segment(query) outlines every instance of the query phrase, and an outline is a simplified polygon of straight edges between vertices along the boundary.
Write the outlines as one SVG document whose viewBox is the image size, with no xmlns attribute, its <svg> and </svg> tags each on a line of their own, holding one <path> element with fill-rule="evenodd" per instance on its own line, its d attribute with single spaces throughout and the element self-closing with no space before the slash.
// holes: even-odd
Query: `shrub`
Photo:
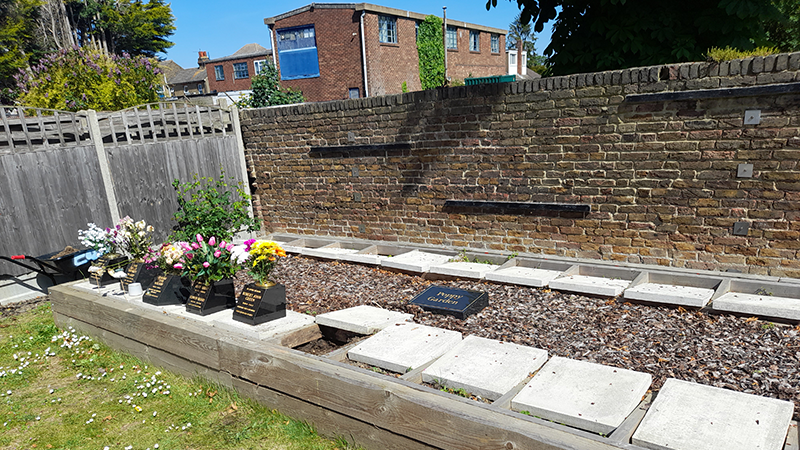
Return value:
<svg viewBox="0 0 800 450">
<path fill-rule="evenodd" d="M 278 105 L 301 103 L 305 101 L 302 92 L 294 91 L 290 89 L 283 91 L 281 88 L 277 69 L 269 62 L 259 75 L 253 76 L 251 86 L 252 94 L 238 104 L 241 107 L 250 107 L 255 108 Z"/>
<path fill-rule="evenodd" d="M 779 49 L 776 47 L 759 47 L 752 50 L 742 51 L 729 46 L 724 48 L 711 48 L 707 54 L 707 60 L 716 62 L 727 61 L 737 59 L 741 59 L 756 56 L 765 56 L 780 53 Z"/>
<path fill-rule="evenodd" d="M 255 231 L 260 228 L 258 221 L 250 216 L 248 209 L 250 198 L 242 188 L 242 183 L 230 185 L 226 183 L 224 170 L 221 170 L 219 179 L 213 179 L 209 177 L 199 177 L 196 173 L 191 182 L 182 183 L 177 179 L 172 182 L 176 190 L 179 208 L 172 218 L 178 223 L 173 229 L 170 239 L 176 241 L 192 242 L 196 239 L 196 235 L 213 236 L 221 240 L 230 241 L 238 231 Z M 235 192 L 236 199 L 231 198 Z M 231 176 L 230 181 L 236 181 Z"/>
<path fill-rule="evenodd" d="M 445 74 L 444 61 L 445 51 L 443 41 L 443 22 L 441 18 L 431 15 L 426 17 L 424 21 L 420 23 L 419 27 L 417 43 L 421 86 L 423 90 L 432 89 L 445 85 Z"/>
<path fill-rule="evenodd" d="M 29 72 L 22 71 L 15 77 L 20 95 L 18 101 L 27 106 L 75 111 L 85 109 L 113 111 L 157 100 L 158 75 L 161 71 L 146 57 L 115 56 L 108 56 L 94 50 L 83 48 L 75 48 L 49 54 L 31 67 Z"/>
</svg>

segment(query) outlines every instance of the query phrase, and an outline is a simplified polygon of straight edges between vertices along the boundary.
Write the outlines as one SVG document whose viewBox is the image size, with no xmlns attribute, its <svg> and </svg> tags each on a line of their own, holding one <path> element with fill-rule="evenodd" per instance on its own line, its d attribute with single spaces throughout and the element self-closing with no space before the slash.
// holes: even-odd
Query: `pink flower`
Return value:
<svg viewBox="0 0 800 450">
<path fill-rule="evenodd" d="M 225 248 L 227 245 L 226 241 L 223 240 L 220 244 L 219 247 L 221 248 Z"/>
<path fill-rule="evenodd" d="M 232 251 L 233 247 L 234 247 L 233 244 L 231 244 L 229 243 L 226 248 L 227 251 Z"/>
<path fill-rule="evenodd" d="M 210 265 L 210 263 L 206 261 L 207 262 L 203 262 L 203 264 L 202 264 L 204 268 L 208 268 Z"/>
<path fill-rule="evenodd" d="M 221 252 L 222 251 L 218 250 L 214 252 L 214 257 L 219 258 L 221 256 Z"/>
<path fill-rule="evenodd" d="M 199 232 L 196 236 L 196 239 L 198 243 L 203 243 L 203 238 Z"/>
<path fill-rule="evenodd" d="M 193 254 L 189 253 L 188 253 L 185 255 L 187 259 L 191 259 L 193 258 Z"/>
<path fill-rule="evenodd" d="M 183 269 L 183 265 L 181 263 L 177 263 L 173 265 L 173 268 L 176 269 Z"/>
<path fill-rule="evenodd" d="M 199 244 L 197 243 L 192 243 L 191 246 L 191 248 L 196 250 L 200 248 Z"/>
<path fill-rule="evenodd" d="M 251 249 L 252 244 L 256 242 L 256 239 L 249 239 L 244 242 L 246 252 L 249 252 Z"/>
<path fill-rule="evenodd" d="M 209 242 L 208 242 L 210 246 L 214 246 L 216 245 L 216 241 L 215 237 L 212 236 L 209 240 Z"/>
</svg>

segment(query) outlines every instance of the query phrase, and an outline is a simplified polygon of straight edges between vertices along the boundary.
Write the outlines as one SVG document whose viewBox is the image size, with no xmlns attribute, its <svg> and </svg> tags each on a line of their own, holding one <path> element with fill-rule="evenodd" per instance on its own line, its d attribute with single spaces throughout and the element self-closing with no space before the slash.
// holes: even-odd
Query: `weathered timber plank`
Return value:
<svg viewBox="0 0 800 450">
<path fill-rule="evenodd" d="M 313 324 L 269 340 L 270 342 L 274 342 L 284 347 L 293 348 L 323 337 L 318 325 Z"/>
<path fill-rule="evenodd" d="M 264 343 L 256 344 L 224 336 L 219 342 L 221 369 L 249 381 L 375 425 L 401 435 L 408 436 L 441 448 L 459 450 L 497 448 L 536 449 L 576 448 L 591 450 L 637 447 L 622 444 L 614 445 L 595 435 L 533 418 L 519 417 L 519 414 L 497 409 L 400 380 L 372 373 L 350 366 Z"/>
<path fill-rule="evenodd" d="M 355 443 L 368 449 L 383 450 L 423 450 L 436 448 L 395 433 L 380 428 L 372 424 L 363 422 L 308 402 L 238 378 L 233 378 L 233 386 L 240 394 L 253 399 L 268 407 L 277 409 L 282 413 L 292 417 L 301 417 L 305 420 L 311 422 L 323 436 L 342 437 L 351 443 Z"/>
</svg>

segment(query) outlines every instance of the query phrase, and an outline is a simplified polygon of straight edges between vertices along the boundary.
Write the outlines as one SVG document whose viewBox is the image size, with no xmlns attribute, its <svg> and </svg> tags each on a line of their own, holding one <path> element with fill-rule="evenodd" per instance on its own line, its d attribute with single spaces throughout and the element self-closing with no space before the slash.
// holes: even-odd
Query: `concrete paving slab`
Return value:
<svg viewBox="0 0 800 450">
<path fill-rule="evenodd" d="M 341 259 L 344 255 L 357 253 L 360 250 L 354 249 L 335 247 L 323 247 L 316 249 L 304 249 L 302 252 L 303 255 L 308 256 L 327 259 L 337 260 Z"/>
<path fill-rule="evenodd" d="M 424 365 L 439 357 L 461 341 L 461 333 L 453 331 L 411 323 L 403 323 L 390 326 L 359 344 L 348 352 L 348 357 L 352 360 L 375 366 L 398 373 L 405 373 L 410 369 Z"/>
<path fill-rule="evenodd" d="M 388 245 L 372 245 L 354 254 L 350 254 L 342 255 L 341 260 L 371 265 L 380 265 L 382 261 L 387 258 L 400 255 L 412 251 L 412 248 L 403 247 Z"/>
<path fill-rule="evenodd" d="M 511 402 L 512 409 L 518 411 L 528 411 L 532 415 L 592 432 L 608 435 L 621 424 L 624 420 L 638 405 L 650 386 L 652 377 L 648 374 L 619 368 L 553 356 Z"/>
<path fill-rule="evenodd" d="M 631 439 L 632 443 L 652 450 L 750 450 L 754 449 L 777 450 L 782 448 L 793 413 L 793 402 L 763 397 L 668 378 Z"/>
<path fill-rule="evenodd" d="M 3 306 L 28 300 L 48 294 L 48 288 L 54 284 L 48 277 L 33 272 L 5 278 L 0 274 L 0 306 Z"/>
<path fill-rule="evenodd" d="M 318 325 L 326 326 L 364 335 L 368 335 L 376 333 L 387 327 L 396 323 L 409 322 L 413 320 L 413 314 L 401 313 L 367 305 L 359 305 L 359 306 L 317 315 L 315 320 Z"/>
<path fill-rule="evenodd" d="M 424 370 L 422 376 L 424 382 L 435 382 L 453 389 L 463 389 L 472 394 L 491 400 L 496 400 L 512 389 L 541 367 L 546 362 L 548 354 L 546 350 L 488 339 L 470 335 Z"/>
<path fill-rule="evenodd" d="M 550 281 L 561 275 L 564 271 L 558 270 L 539 269 L 517 266 L 504 269 L 499 269 L 486 274 L 485 280 L 535 287 L 544 287 L 549 285 Z"/>
<path fill-rule="evenodd" d="M 387 258 L 381 262 L 381 266 L 416 273 L 424 273 L 429 272 L 431 266 L 443 264 L 447 262 L 453 255 L 434 253 L 416 250 L 399 255 Z"/>
<path fill-rule="evenodd" d="M 715 289 L 696 287 L 654 283 L 645 283 L 624 290 L 624 298 L 628 299 L 693 307 L 702 308 L 709 302 L 715 291 Z"/>
<path fill-rule="evenodd" d="M 255 341 L 267 339 L 294 331 L 314 323 L 314 317 L 309 315 L 287 310 L 285 317 L 260 324 L 255 326 L 233 320 L 233 310 L 227 310 L 216 314 L 212 314 L 213 320 L 209 323 L 215 328 L 239 335 L 251 340 Z"/>
<path fill-rule="evenodd" d="M 595 276 L 579 275 L 570 275 L 550 280 L 549 287 L 553 289 L 575 292 L 593 295 L 616 297 L 620 295 L 630 284 L 630 280 L 608 278 Z"/>
<path fill-rule="evenodd" d="M 484 279 L 487 273 L 495 270 L 501 266 L 497 264 L 490 264 L 470 262 L 447 262 L 443 264 L 432 265 L 429 271 L 430 273 L 455 277 L 475 279 Z"/>
<path fill-rule="evenodd" d="M 774 318 L 780 318 L 790 320 L 800 320 L 800 299 L 794 298 L 733 292 L 728 292 L 713 301 L 713 309 L 721 311 L 732 312 Z"/>
</svg>

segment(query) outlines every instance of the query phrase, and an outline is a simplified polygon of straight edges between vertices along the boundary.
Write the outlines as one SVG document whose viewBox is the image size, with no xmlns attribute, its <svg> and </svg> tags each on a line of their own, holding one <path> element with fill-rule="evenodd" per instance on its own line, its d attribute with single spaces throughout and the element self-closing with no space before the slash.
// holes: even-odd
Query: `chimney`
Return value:
<svg viewBox="0 0 800 450">
<path fill-rule="evenodd" d="M 206 51 L 199 51 L 198 64 L 199 67 L 204 67 L 205 65 L 209 60 L 208 56 Z"/>
</svg>

